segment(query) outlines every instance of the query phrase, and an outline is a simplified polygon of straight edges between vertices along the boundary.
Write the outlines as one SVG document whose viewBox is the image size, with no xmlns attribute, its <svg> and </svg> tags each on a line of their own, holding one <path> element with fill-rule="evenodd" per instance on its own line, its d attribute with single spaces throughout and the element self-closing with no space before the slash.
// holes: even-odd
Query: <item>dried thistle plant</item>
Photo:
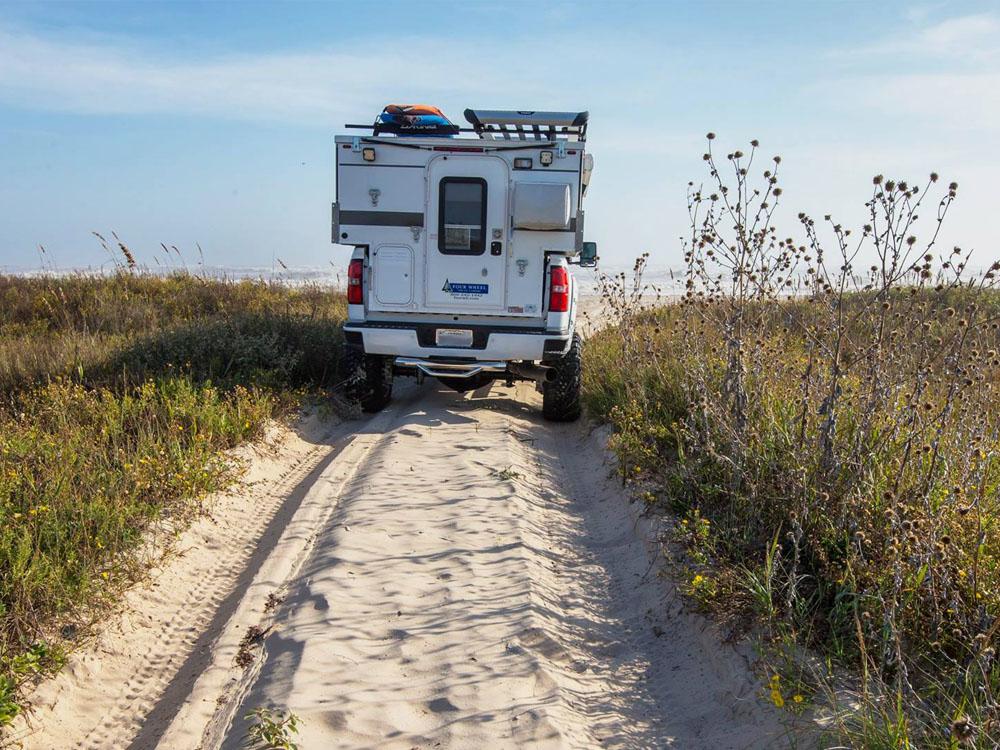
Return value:
<svg viewBox="0 0 1000 750">
<path fill-rule="evenodd" d="M 973 272 L 968 251 L 940 248 L 941 231 L 959 188 L 933 174 L 920 184 L 874 177 L 864 226 L 854 230 L 829 217 L 798 216 L 798 229 L 787 235 L 774 226 L 782 193 L 777 155 L 761 164 L 759 143 L 717 157 L 709 133 L 704 184 L 688 184 L 689 235 L 684 243 L 685 289 L 678 304 L 669 305 L 641 279 L 649 256 L 639 259 L 633 275 L 608 278 L 603 291 L 613 325 L 588 341 L 585 386 L 590 407 L 614 421 L 624 477 L 641 474 L 664 485 L 663 497 L 678 510 L 696 509 L 711 521 L 718 564 L 753 575 L 730 575 L 731 593 L 714 601 L 756 606 L 744 590 L 747 577 L 768 582 L 763 610 L 775 629 L 795 634 L 866 676 L 865 695 L 906 706 L 909 740 L 933 745 L 956 714 L 964 715 L 983 748 L 997 743 L 1000 674 L 994 657 L 1000 612 L 1000 544 L 997 540 L 1000 481 L 1000 294 L 994 289 L 1000 262 Z M 880 709 L 861 715 L 891 717 Z"/>
</svg>

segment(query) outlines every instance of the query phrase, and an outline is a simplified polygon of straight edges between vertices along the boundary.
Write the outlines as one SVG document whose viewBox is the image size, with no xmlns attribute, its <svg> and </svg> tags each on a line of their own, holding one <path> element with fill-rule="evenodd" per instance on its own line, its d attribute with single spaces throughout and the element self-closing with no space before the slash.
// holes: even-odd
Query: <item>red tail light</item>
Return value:
<svg viewBox="0 0 1000 750">
<path fill-rule="evenodd" d="M 349 304 L 363 304 L 363 259 L 354 259 L 349 262 L 348 275 L 347 300 Z"/>
<path fill-rule="evenodd" d="M 569 275 L 567 269 L 562 266 L 552 266 L 550 273 L 550 289 L 549 312 L 568 312 L 569 308 L 570 284 Z"/>
</svg>

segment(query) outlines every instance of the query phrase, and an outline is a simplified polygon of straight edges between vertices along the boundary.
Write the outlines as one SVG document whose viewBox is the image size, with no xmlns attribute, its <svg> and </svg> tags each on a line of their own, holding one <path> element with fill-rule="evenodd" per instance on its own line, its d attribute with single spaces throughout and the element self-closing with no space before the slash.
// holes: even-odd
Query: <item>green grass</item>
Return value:
<svg viewBox="0 0 1000 750">
<path fill-rule="evenodd" d="M 67 277 L 52 279 L 0 278 L 0 547 L 0 728 L 17 715 L 25 682 L 61 667 L 67 643 L 59 634 L 87 624 L 143 571 L 136 552 L 152 525 L 184 523 L 206 495 L 230 484 L 238 473 L 223 451 L 260 437 L 269 419 L 284 414 L 309 392 L 337 385 L 344 297 L 318 288 L 295 289 L 259 282 L 223 283 L 180 274 L 164 278 L 122 273 L 110 278 Z"/>
</svg>

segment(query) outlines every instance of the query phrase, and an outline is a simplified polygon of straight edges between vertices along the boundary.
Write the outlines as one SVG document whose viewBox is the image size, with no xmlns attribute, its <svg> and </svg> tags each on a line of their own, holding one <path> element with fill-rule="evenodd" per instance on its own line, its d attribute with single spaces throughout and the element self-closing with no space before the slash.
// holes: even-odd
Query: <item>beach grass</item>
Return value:
<svg viewBox="0 0 1000 750">
<path fill-rule="evenodd" d="M 26 684 L 59 668 L 77 636 L 143 572 L 150 556 L 140 553 L 151 529 L 178 528 L 199 511 L 202 498 L 233 483 L 240 471 L 225 451 L 262 437 L 269 420 L 290 412 L 305 397 L 338 384 L 344 295 L 317 287 L 291 287 L 260 281 L 213 281 L 184 272 L 155 277 L 125 265 L 111 276 L 0 277 L 0 626 L 0 727 L 20 713 Z"/>
</svg>

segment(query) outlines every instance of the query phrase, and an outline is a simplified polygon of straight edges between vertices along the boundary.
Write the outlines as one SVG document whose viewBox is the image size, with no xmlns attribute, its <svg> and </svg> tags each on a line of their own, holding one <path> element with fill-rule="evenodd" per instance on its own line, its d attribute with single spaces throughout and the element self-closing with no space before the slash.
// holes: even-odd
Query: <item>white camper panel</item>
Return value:
<svg viewBox="0 0 1000 750">
<path fill-rule="evenodd" d="M 377 247 L 372 254 L 371 260 L 374 297 L 379 306 L 396 309 L 409 307 L 413 301 L 414 254 L 410 246 L 384 244 Z"/>
<path fill-rule="evenodd" d="M 408 311 L 417 309 L 421 301 L 416 293 L 419 288 L 422 259 L 417 255 L 422 249 L 424 219 L 425 169 L 426 156 L 421 156 L 418 164 L 397 149 L 382 146 L 379 150 L 383 161 L 370 164 L 362 160 L 360 153 L 338 149 L 338 172 L 339 242 L 369 246 L 368 271 L 371 293 L 366 301 L 370 311 Z"/>
<path fill-rule="evenodd" d="M 551 253 L 571 256 L 578 251 L 582 235 L 581 186 L 582 144 L 570 142 L 569 147 L 520 141 L 429 138 L 337 138 L 337 243 L 367 247 L 366 308 L 373 313 L 430 317 L 445 314 L 517 319 L 526 325 L 545 316 L 546 256 Z M 365 161 L 362 149 L 374 150 L 374 161 Z M 485 194 L 485 205 L 476 202 Z"/>
<path fill-rule="evenodd" d="M 540 167 L 536 158 L 532 170 L 513 170 L 514 192 L 523 191 L 522 195 L 530 195 L 539 185 L 556 186 L 550 189 L 561 195 L 557 187 L 561 184 L 569 187 L 569 222 L 564 232 L 557 229 L 519 229 L 517 219 L 512 215 L 510 272 L 508 278 L 508 308 L 529 310 L 534 309 L 543 310 L 545 283 L 545 258 L 547 253 L 554 252 L 568 255 L 576 251 L 578 223 L 582 221 L 582 214 L 579 210 L 579 191 L 578 182 L 579 156 L 569 154 L 566 158 L 556 159 L 551 168 Z M 508 157 L 512 162 L 515 157 L 524 156 L 522 151 L 511 151 Z"/>
<path fill-rule="evenodd" d="M 508 216 L 509 169 L 504 159 L 478 154 L 451 154 L 433 157 L 427 168 L 427 230 L 425 234 L 425 305 L 428 312 L 462 312 L 472 314 L 497 314 L 505 311 L 509 227 Z"/>
</svg>

